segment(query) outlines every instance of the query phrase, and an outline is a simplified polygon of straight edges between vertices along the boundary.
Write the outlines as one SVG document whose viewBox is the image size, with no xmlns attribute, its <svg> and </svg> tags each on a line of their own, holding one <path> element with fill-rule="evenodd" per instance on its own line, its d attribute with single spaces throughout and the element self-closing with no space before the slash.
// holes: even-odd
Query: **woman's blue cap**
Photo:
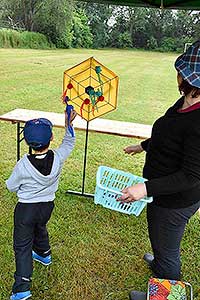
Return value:
<svg viewBox="0 0 200 300">
<path fill-rule="evenodd" d="M 29 146 L 35 148 L 35 149 L 40 148 L 47 145 L 49 142 L 52 136 L 52 129 L 53 127 L 52 122 L 45 118 L 37 118 L 39 119 L 35 119 L 27 121 L 24 128 L 24 136 L 25 140 Z"/>
</svg>

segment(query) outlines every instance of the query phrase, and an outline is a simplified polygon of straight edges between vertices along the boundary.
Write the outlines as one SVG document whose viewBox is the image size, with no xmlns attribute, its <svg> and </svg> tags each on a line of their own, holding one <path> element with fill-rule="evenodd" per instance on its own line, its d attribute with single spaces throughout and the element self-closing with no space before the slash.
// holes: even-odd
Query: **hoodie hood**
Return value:
<svg viewBox="0 0 200 300">
<path fill-rule="evenodd" d="M 48 186 L 52 184 L 57 180 L 58 180 L 61 169 L 60 163 L 58 158 L 55 154 L 54 157 L 54 158 L 51 171 L 49 175 L 46 175 L 46 176 L 39 172 L 31 163 L 28 158 L 28 156 L 29 155 L 25 154 L 21 162 L 22 162 L 23 168 L 25 173 L 30 174 L 33 179 L 34 180 L 40 184 L 46 186 Z"/>
<path fill-rule="evenodd" d="M 17 193 L 19 200 L 19 202 L 28 203 L 42 202 L 53 201 L 55 198 L 55 193 L 58 187 L 59 177 L 61 171 L 62 165 L 60 162 L 58 155 L 54 155 L 54 159 L 51 172 L 50 174 L 46 176 L 40 173 L 31 163 L 28 158 L 27 154 L 23 156 L 20 162 L 20 166 L 19 171 L 22 184 L 19 187 Z"/>
</svg>

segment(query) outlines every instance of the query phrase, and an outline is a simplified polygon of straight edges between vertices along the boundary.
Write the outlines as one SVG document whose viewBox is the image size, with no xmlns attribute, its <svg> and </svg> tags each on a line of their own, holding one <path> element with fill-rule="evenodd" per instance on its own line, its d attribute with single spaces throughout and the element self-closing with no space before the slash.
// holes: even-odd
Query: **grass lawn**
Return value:
<svg viewBox="0 0 200 300">
<path fill-rule="evenodd" d="M 56 206 L 48 227 L 52 246 L 53 264 L 47 268 L 34 264 L 32 291 L 34 300 L 99 300 L 126 300 L 130 289 L 146 290 L 148 278 L 152 275 L 142 259 L 144 253 L 150 250 L 150 244 L 148 239 L 145 209 L 139 217 L 129 216 L 105 209 L 100 206 L 96 206 L 91 199 L 82 198 L 65 194 L 66 188 L 81 190 L 82 164 L 84 152 L 84 132 L 77 132 L 77 142 L 74 151 L 66 163 L 60 179 L 60 183 L 55 202 Z M 117 110 L 103 117 L 109 119 L 150 124 L 166 110 L 179 96 L 177 91 L 176 74 L 173 65 L 176 55 L 170 54 L 123 50 L 24 50 L 0 49 L 0 115 L 16 108 L 23 108 L 57 112 L 63 112 L 64 108 L 60 100 L 62 89 L 62 79 L 64 70 L 92 56 L 103 63 L 120 76 L 120 84 Z M 7 191 L 5 187 L 5 181 L 11 172 L 16 160 L 16 126 L 6 122 L 0 122 L 1 141 L 0 146 L 0 300 L 8 299 L 13 281 L 13 274 L 15 267 L 12 246 L 13 210 L 17 200 L 16 195 Z M 99 165 L 106 165 L 141 175 L 144 161 L 144 154 L 132 157 L 123 155 L 123 147 L 139 141 L 134 139 L 90 133 L 89 140 L 86 186 L 86 192 L 94 192 L 96 171 Z M 182 263 L 183 279 L 193 284 L 195 295 L 195 300 L 200 300 L 200 240 L 199 236 L 200 226 L 200 217 L 196 214 L 188 224 L 182 244 Z M 58 146 L 64 133 L 63 129 L 54 129 L 55 138 L 52 147 Z M 23 143 L 22 152 L 27 151 L 27 147 Z"/>
</svg>

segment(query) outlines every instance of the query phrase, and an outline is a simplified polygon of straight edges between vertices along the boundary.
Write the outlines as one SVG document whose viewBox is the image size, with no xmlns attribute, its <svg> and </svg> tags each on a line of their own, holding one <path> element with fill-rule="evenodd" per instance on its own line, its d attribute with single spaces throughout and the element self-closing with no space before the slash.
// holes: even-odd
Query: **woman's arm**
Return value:
<svg viewBox="0 0 200 300">
<path fill-rule="evenodd" d="M 149 145 L 150 140 L 151 142 L 151 138 L 149 138 L 141 142 L 141 144 L 140 144 L 143 149 L 143 150 L 147 152 Z"/>
<path fill-rule="evenodd" d="M 184 139 L 182 157 L 183 155 L 182 165 L 180 169 L 173 173 L 168 175 L 146 181 L 144 184 L 137 184 L 128 188 L 123 190 L 123 194 L 119 200 L 126 202 L 130 202 L 141 199 L 146 196 L 157 196 L 171 194 L 185 191 L 193 188 L 200 185 L 200 126 L 196 125 L 191 127 L 193 128 L 188 128 Z"/>
</svg>

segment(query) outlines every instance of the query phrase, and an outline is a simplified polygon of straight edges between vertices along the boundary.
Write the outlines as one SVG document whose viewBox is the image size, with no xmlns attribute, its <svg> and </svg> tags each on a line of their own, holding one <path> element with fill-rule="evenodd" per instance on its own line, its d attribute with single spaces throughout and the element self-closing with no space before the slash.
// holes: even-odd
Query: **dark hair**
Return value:
<svg viewBox="0 0 200 300">
<path fill-rule="evenodd" d="M 179 86 L 179 90 L 181 94 L 183 92 L 186 97 L 189 93 L 193 92 L 192 93 L 192 98 L 197 98 L 200 94 L 200 88 L 198 88 L 189 84 L 186 80 L 183 80 Z"/>
<path fill-rule="evenodd" d="M 33 144 L 32 143 L 30 147 L 35 151 L 39 151 L 39 152 L 44 150 L 49 147 L 50 143 L 50 140 L 47 145 L 42 146 L 38 148 L 37 148 L 36 144 L 37 145 L 36 143 L 35 148 Z"/>
</svg>

